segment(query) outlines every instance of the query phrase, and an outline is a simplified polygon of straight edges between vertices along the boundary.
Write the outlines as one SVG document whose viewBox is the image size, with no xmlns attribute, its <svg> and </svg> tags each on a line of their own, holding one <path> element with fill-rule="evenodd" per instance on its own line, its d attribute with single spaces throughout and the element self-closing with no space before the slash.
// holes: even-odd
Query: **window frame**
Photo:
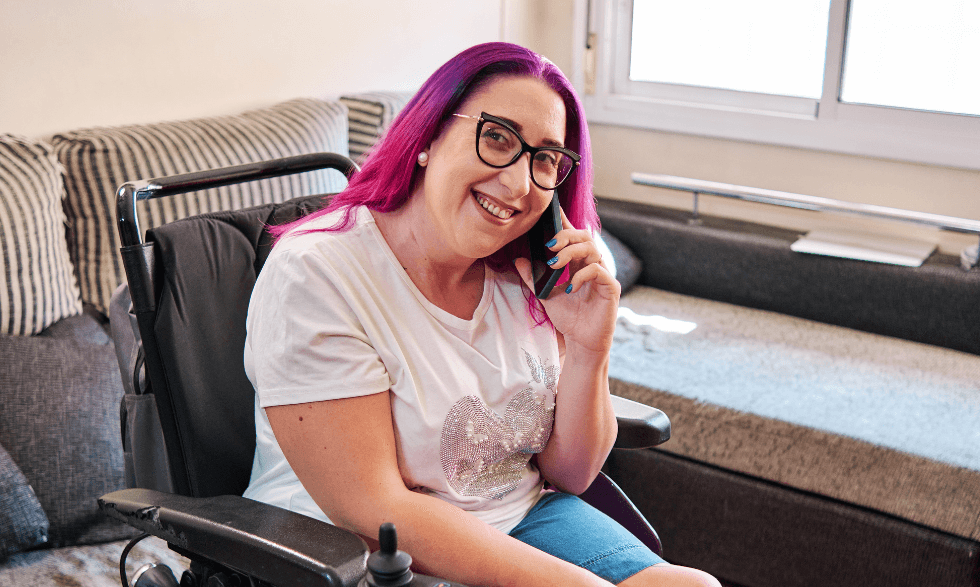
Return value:
<svg viewBox="0 0 980 587">
<path fill-rule="evenodd" d="M 840 96 L 849 0 L 831 0 L 822 97 L 818 100 L 647 82 L 634 82 L 628 79 L 632 12 L 632 0 L 575 0 L 573 70 L 572 81 L 582 96 L 589 122 L 809 149 L 951 167 L 980 170 L 980 116 L 948 114 L 840 102 Z"/>
</svg>

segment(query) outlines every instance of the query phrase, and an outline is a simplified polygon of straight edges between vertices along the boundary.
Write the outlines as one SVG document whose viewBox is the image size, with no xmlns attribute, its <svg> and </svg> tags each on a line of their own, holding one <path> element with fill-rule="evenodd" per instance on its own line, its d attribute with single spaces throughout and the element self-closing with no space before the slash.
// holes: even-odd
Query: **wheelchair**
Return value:
<svg viewBox="0 0 980 587">
<path fill-rule="evenodd" d="M 252 288 L 273 245 L 266 226 L 292 221 L 321 207 L 329 196 L 307 196 L 246 209 L 209 213 L 170 222 L 141 234 L 137 210 L 139 201 L 318 169 L 335 168 L 349 177 L 358 169 L 350 159 L 336 154 L 319 153 L 123 184 L 117 192 L 118 228 L 127 283 L 114 296 L 111 323 L 127 391 L 120 409 L 129 488 L 103 495 L 98 502 L 103 513 L 143 532 L 123 552 L 119 565 L 123 587 L 130 587 L 125 570 L 126 555 L 135 542 L 151 534 L 168 542 L 168 547 L 192 561 L 179 580 L 180 587 L 338 586 L 451 586 L 448 581 L 411 573 L 409 555 L 398 550 L 394 527 L 379 528 L 381 550 L 372 554 L 360 536 L 318 520 L 241 497 L 249 482 L 255 446 L 254 391 L 244 372 L 245 319 Z M 660 410 L 613 396 L 619 427 L 615 449 L 650 448 L 670 438 L 670 420 Z M 659 555 L 663 551 L 658 535 L 615 483 L 602 473 L 581 497 L 622 524 Z M 134 583 L 139 587 L 178 585 L 172 570 L 148 565 Z"/>
</svg>

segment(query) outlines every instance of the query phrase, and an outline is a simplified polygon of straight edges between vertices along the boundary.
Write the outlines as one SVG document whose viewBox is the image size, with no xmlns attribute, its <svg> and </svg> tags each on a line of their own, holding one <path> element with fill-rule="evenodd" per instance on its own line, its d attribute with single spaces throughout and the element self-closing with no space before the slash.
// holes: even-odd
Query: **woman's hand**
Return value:
<svg viewBox="0 0 980 587">
<path fill-rule="evenodd" d="M 555 236 L 555 244 L 549 247 L 556 255 L 555 268 L 569 267 L 570 280 L 555 289 L 543 303 L 548 316 L 558 333 L 559 350 L 564 350 L 556 400 L 555 419 L 550 439 L 544 451 L 536 455 L 536 462 L 546 479 L 564 491 L 577 494 L 585 490 L 594 480 L 613 445 L 617 432 L 617 423 L 609 395 L 608 376 L 609 360 L 621 291 L 621 287 L 602 262 L 601 255 L 589 231 L 574 229 L 562 212 L 563 229 Z M 531 265 L 527 259 L 516 259 L 515 265 L 525 282 L 533 289 Z"/>
<path fill-rule="evenodd" d="M 556 286 L 547 299 L 542 301 L 551 322 L 563 337 L 566 345 L 575 345 L 592 352 L 606 354 L 611 347 L 621 292 L 621 287 L 603 262 L 598 248 L 589 231 L 574 229 L 562 210 L 562 229 L 555 237 L 555 244 L 549 248 L 555 255 L 556 260 L 551 267 L 558 269 L 568 267 L 570 280 Z M 515 265 L 523 280 L 533 290 L 533 282 L 530 260 L 517 258 Z"/>
</svg>

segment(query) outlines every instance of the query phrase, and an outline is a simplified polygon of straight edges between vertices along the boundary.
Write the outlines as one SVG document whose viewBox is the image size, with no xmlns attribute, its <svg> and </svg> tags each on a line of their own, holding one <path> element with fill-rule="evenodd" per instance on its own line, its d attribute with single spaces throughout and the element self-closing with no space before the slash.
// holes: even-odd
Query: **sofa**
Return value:
<svg viewBox="0 0 980 587">
<path fill-rule="evenodd" d="M 963 271 L 941 254 L 915 270 L 791 253 L 794 231 L 708 218 L 696 224 L 683 212 L 599 198 L 603 240 L 625 289 L 610 370 L 612 392 L 665 410 L 674 422 L 673 439 L 656 450 L 614 451 L 606 467 L 662 535 L 667 560 L 706 569 L 733 585 L 977 585 L 980 521 L 978 346 L 980 271 Z M 111 294 L 123 280 L 115 226 L 114 193 L 122 182 L 314 151 L 334 151 L 362 158 L 409 95 L 372 92 L 332 100 L 301 99 L 229 116 L 111 128 L 79 129 L 36 140 L 0 134 L 0 235 L 4 265 L 0 325 L 0 586 L 118 585 L 118 558 L 133 531 L 97 512 L 97 497 L 130 484 L 120 438 L 119 405 L 125 385 L 107 317 Z M 344 182 L 334 171 L 213 190 L 140 206 L 143 229 L 195 213 L 279 201 L 291 196 L 336 191 Z M 159 561 L 178 569 L 188 563 L 158 540 L 142 541 L 129 556 L 130 575 L 144 562 Z"/>
<path fill-rule="evenodd" d="M 959 257 L 937 253 L 915 268 L 792 252 L 800 231 L 710 217 L 644 204 L 604 199 L 598 204 L 604 233 L 617 236 L 632 256 L 627 272 L 634 285 L 624 293 L 610 370 L 613 393 L 661 408 L 672 418 L 673 439 L 653 450 L 614 451 L 606 472 L 623 487 L 662 535 L 667 560 L 700 567 L 735 583 L 752 587 L 801 586 L 977 586 L 980 576 L 980 269 L 963 270 Z"/>
<path fill-rule="evenodd" d="M 411 94 L 376 92 L 327 99 L 301 98 L 233 115 L 120 127 L 75 129 L 39 139 L 0 134 L 0 248 L 3 262 L 0 274 L 0 564 L 0 586 L 119 586 L 118 558 L 135 531 L 99 512 L 96 499 L 130 484 L 121 440 L 120 406 L 125 388 L 108 318 L 111 295 L 125 279 L 118 252 L 114 192 L 123 182 L 314 152 L 335 152 L 361 159 Z M 140 205 L 140 219 L 144 229 L 193 214 L 282 201 L 294 196 L 337 192 L 347 182 L 338 171 L 324 170 L 207 191 Z M 159 561 L 177 570 L 188 563 L 153 537 L 138 544 L 129 555 L 129 577 L 144 563 Z"/>
</svg>

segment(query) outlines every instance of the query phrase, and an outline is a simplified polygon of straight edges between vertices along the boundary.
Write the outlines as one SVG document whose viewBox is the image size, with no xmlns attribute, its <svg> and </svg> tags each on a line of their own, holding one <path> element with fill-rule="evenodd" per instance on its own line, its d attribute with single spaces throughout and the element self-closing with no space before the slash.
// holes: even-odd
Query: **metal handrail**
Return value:
<svg viewBox="0 0 980 587">
<path fill-rule="evenodd" d="M 837 212 L 919 224 L 956 232 L 980 235 L 980 221 L 868 204 L 853 203 L 829 198 L 811 196 L 772 190 L 657 174 L 649 174 L 636 172 L 630 175 L 634 184 L 691 192 L 695 195 L 695 215 L 697 215 L 697 195 L 704 194 L 732 198 L 747 201 L 815 211 Z"/>
</svg>

